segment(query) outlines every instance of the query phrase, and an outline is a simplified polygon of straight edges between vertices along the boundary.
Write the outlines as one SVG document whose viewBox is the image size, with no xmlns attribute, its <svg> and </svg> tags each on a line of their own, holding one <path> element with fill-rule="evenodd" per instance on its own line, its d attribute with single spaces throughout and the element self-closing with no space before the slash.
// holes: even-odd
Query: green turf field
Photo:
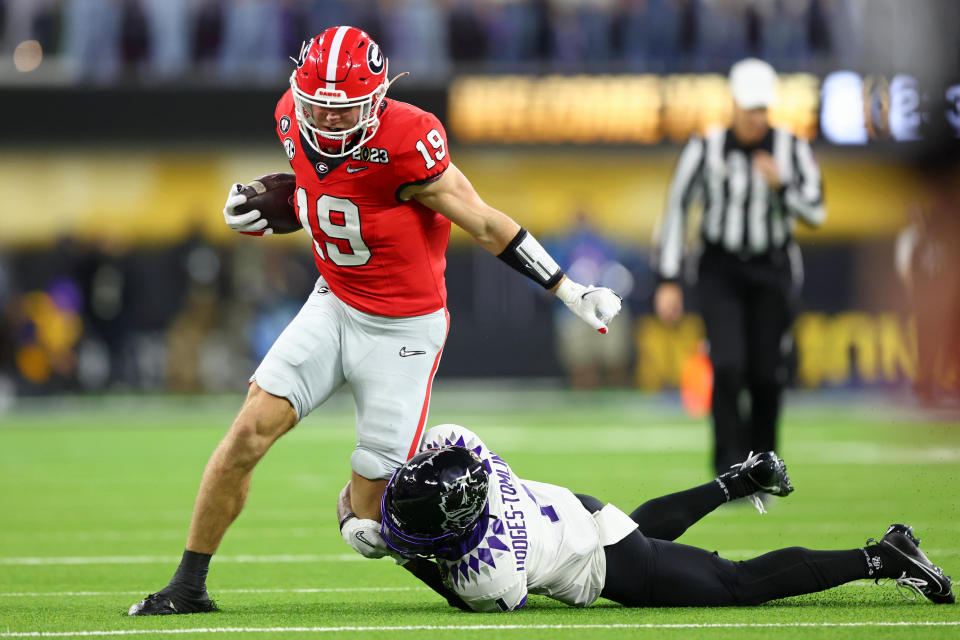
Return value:
<svg viewBox="0 0 960 640">
<path fill-rule="evenodd" d="M 809 637 L 960 638 L 960 607 L 904 601 L 891 584 L 854 583 L 826 593 L 776 602 L 758 608 L 627 610 L 603 601 L 580 611 L 534 595 L 525 610 L 507 615 L 469 615 L 452 609 L 388 560 L 368 561 L 357 556 L 339 539 L 334 513 L 335 496 L 348 477 L 348 457 L 353 445 L 352 410 L 348 396 L 339 396 L 279 442 L 257 470 L 246 509 L 227 536 L 212 565 L 208 585 L 222 612 L 160 619 L 124 617 L 129 605 L 167 582 L 181 554 L 193 500 L 203 465 L 237 409 L 238 398 L 107 398 L 29 403 L 0 418 L 0 638 L 134 635 L 150 637 L 266 637 L 533 638 L 678 638 Z M 913 524 L 926 552 L 950 574 L 960 577 L 960 424 L 914 417 L 891 401 L 799 397 L 788 404 L 781 449 L 797 491 L 761 516 L 747 506 L 725 506 L 691 529 L 680 541 L 717 550 L 731 559 L 742 559 L 779 547 L 850 548 L 882 533 L 891 521 Z M 464 392 L 439 388 L 429 423 L 458 422 L 475 430 L 524 477 L 561 484 L 632 509 L 644 499 L 707 480 L 708 430 L 705 421 L 685 418 L 669 399 L 624 393 Z"/>
</svg>

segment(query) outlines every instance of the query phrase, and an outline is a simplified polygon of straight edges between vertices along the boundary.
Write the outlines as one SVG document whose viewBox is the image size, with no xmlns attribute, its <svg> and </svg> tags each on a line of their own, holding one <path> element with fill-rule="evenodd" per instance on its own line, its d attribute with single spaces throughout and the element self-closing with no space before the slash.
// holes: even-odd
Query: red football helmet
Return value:
<svg viewBox="0 0 960 640">
<path fill-rule="evenodd" d="M 313 149 L 326 157 L 343 157 L 365 143 L 374 135 L 379 124 L 378 111 L 389 85 L 387 78 L 387 61 L 379 47 L 366 32 L 353 27 L 340 26 L 330 28 L 303 45 L 297 64 L 290 80 L 299 125 L 304 137 Z M 311 109 L 312 105 L 330 108 L 362 107 L 358 122 L 348 129 L 336 131 L 322 130 L 314 118 Z"/>
</svg>

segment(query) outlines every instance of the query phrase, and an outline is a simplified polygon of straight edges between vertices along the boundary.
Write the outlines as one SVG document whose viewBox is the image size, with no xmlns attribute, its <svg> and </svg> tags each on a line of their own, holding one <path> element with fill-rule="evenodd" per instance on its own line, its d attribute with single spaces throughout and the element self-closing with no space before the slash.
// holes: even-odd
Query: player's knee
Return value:
<svg viewBox="0 0 960 640">
<path fill-rule="evenodd" d="M 224 439 L 228 462 L 240 466 L 253 465 L 262 457 L 277 439 L 296 424 L 296 415 L 288 401 L 254 388 Z"/>
<path fill-rule="evenodd" d="M 351 467 L 354 472 L 361 476 L 370 480 L 389 479 L 393 473 L 402 463 L 395 460 L 380 452 L 358 445 L 351 455 Z"/>
<path fill-rule="evenodd" d="M 242 412 L 234 421 L 225 439 L 228 459 L 232 464 L 239 466 L 253 466 L 267 452 L 276 439 L 273 435 L 275 430 L 265 423 L 267 419 L 254 413 Z"/>
<path fill-rule="evenodd" d="M 252 466 L 261 458 L 270 446 L 258 432 L 255 421 L 241 415 L 235 420 L 222 444 L 224 448 L 227 463 L 231 466 Z"/>
</svg>

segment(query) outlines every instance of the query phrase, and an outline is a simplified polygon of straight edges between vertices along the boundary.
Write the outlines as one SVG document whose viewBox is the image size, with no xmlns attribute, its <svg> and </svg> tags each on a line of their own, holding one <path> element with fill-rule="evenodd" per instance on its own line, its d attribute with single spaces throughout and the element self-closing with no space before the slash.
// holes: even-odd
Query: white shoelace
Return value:
<svg viewBox="0 0 960 640">
<path fill-rule="evenodd" d="M 763 502 L 756 492 L 746 497 L 753 504 L 760 514 L 762 515 L 767 513 Z M 745 460 L 741 463 L 732 466 L 731 468 L 741 472 L 746 472 L 745 467 L 754 455 L 754 452 L 751 450 Z M 726 494 L 726 489 L 724 486 L 724 490 Z"/>
<path fill-rule="evenodd" d="M 905 570 L 900 577 L 895 579 L 897 589 L 901 596 L 908 600 L 912 601 L 916 600 L 916 595 L 910 596 L 905 592 L 904 587 L 911 589 L 921 596 L 925 597 L 920 588 L 928 586 L 928 582 L 922 578 L 908 577 Z"/>
</svg>

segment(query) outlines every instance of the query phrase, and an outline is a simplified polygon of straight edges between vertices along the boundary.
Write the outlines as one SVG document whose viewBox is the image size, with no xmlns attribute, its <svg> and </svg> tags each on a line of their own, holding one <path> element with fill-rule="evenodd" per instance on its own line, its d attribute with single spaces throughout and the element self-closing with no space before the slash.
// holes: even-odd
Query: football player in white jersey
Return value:
<svg viewBox="0 0 960 640">
<path fill-rule="evenodd" d="M 889 578 L 936 603 L 954 603 L 950 579 L 921 552 L 911 526 L 892 524 L 880 540 L 869 540 L 865 547 L 835 551 L 819 551 L 798 547 L 777 550 L 744 562 L 732 562 L 706 550 L 671 542 L 695 522 L 726 501 L 760 492 L 786 496 L 792 489 L 784 463 L 772 452 L 754 455 L 710 483 L 644 503 L 629 515 L 590 496 L 576 495 L 563 487 L 521 479 L 469 429 L 455 425 L 441 425 L 426 432 L 420 452 L 397 470 L 389 482 L 382 501 L 382 539 L 371 541 L 408 563 L 407 567 L 459 608 L 483 612 L 513 611 L 524 606 L 529 593 L 548 596 L 573 606 L 587 606 L 601 596 L 627 606 L 743 606 L 826 589 L 861 578 Z"/>
</svg>

